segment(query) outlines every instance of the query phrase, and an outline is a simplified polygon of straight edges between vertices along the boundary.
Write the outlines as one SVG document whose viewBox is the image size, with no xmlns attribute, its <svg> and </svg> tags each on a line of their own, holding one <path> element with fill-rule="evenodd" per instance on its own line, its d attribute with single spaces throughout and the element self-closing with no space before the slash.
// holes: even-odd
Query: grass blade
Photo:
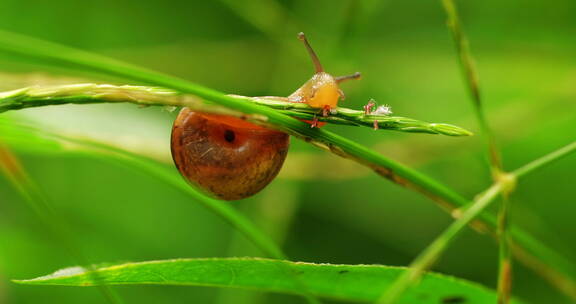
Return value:
<svg viewBox="0 0 576 304">
<path fill-rule="evenodd" d="M 376 299 L 381 289 L 388 285 L 399 275 L 405 273 L 406 268 L 371 265 L 340 265 L 301 263 L 276 260 L 249 258 L 210 258 L 208 259 L 182 259 L 123 264 L 99 268 L 97 272 L 106 284 L 119 285 L 131 284 L 180 285 L 244 288 L 292 294 L 300 294 L 300 289 L 285 272 L 288 271 L 297 276 L 314 295 L 337 299 L 359 301 L 371 301 Z M 493 303 L 496 297 L 493 292 L 474 283 L 438 274 L 431 273 L 425 275 L 421 285 L 407 293 L 400 303 L 415 303 L 428 304 L 447 303 L 453 298 L 469 304 Z M 82 268 L 75 267 L 58 271 L 51 275 L 29 280 L 15 281 L 22 284 L 41 285 L 94 286 L 93 282 Z"/>
<path fill-rule="evenodd" d="M 0 113 L 7 111 L 51 105 L 106 103 L 126 102 L 144 105 L 185 106 L 193 110 L 209 113 L 231 115 L 243 117 L 244 113 L 230 111 L 230 109 L 211 105 L 196 97 L 183 95 L 171 90 L 161 88 L 138 86 L 122 86 L 95 84 L 88 83 L 56 86 L 41 86 L 31 87 L 0 93 Z M 428 123 L 409 118 L 372 114 L 364 114 L 364 112 L 345 108 L 336 108 L 337 112 L 327 117 L 317 117 L 318 110 L 310 107 L 303 103 L 293 103 L 275 100 L 268 98 L 252 98 L 244 97 L 244 101 L 268 107 L 274 109 L 278 112 L 298 119 L 311 120 L 315 118 L 322 122 L 355 126 L 364 126 L 372 128 L 377 124 L 379 129 L 416 133 L 440 134 L 451 136 L 469 136 L 473 133 L 459 127 L 442 123 Z M 266 119 L 256 116 L 250 118 L 266 125 Z"/>
<path fill-rule="evenodd" d="M 459 59 L 473 103 L 475 113 L 483 136 L 488 147 L 488 154 L 493 173 L 497 173 L 497 170 L 502 170 L 501 158 L 494 137 L 484 113 L 482 101 L 479 86 L 479 80 L 474 61 L 470 51 L 468 41 L 463 31 L 457 9 L 453 0 L 441 0 L 448 18 L 447 24 L 452 33 Z"/>
<path fill-rule="evenodd" d="M 461 66 L 465 76 L 472 99 L 477 120 L 480 126 L 482 135 L 485 139 L 493 182 L 497 183 L 501 179 L 506 178 L 506 173 L 504 172 L 500 152 L 497 146 L 495 137 L 485 116 L 478 83 L 479 79 L 469 47 L 468 41 L 462 28 L 457 8 L 453 0 L 442 0 L 443 5 L 448 18 L 448 26 L 451 30 L 459 57 Z M 510 233 L 509 221 L 510 203 L 509 195 L 513 190 L 513 186 L 503 191 L 499 211 L 498 209 L 497 236 L 499 247 L 498 293 L 498 304 L 505 304 L 509 303 L 510 296 L 512 285 L 512 267 Z"/>
<path fill-rule="evenodd" d="M 576 150 L 576 141 L 575 141 L 563 147 L 541 157 L 511 172 L 519 178 L 524 176 L 530 173 L 562 158 L 565 157 Z"/>
</svg>

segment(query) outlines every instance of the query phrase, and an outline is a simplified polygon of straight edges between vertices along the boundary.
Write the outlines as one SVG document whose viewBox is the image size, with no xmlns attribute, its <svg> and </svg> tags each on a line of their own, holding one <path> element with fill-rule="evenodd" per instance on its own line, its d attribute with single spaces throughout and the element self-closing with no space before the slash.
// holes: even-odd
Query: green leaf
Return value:
<svg viewBox="0 0 576 304">
<path fill-rule="evenodd" d="M 99 268 L 97 272 L 100 282 L 115 285 L 181 285 L 244 288 L 292 294 L 300 294 L 304 288 L 312 294 L 323 297 L 357 301 L 374 301 L 386 287 L 407 268 L 373 265 L 343 265 L 317 264 L 255 258 L 209 258 L 207 259 L 182 259 L 129 263 Z M 494 303 L 496 298 L 494 292 L 475 283 L 435 273 L 427 273 L 422 279 L 421 283 L 410 289 L 398 303 L 465 303 L 469 304 L 480 303 Z M 29 280 L 14 281 L 22 284 L 39 285 L 94 286 L 89 274 L 80 267 L 74 267 L 57 271 L 53 274 Z"/>
</svg>

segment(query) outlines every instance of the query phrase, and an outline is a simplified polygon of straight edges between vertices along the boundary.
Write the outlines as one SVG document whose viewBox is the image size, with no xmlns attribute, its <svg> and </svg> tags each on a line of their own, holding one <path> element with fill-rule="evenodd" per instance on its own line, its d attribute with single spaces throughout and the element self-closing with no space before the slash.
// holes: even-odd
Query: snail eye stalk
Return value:
<svg viewBox="0 0 576 304">
<path fill-rule="evenodd" d="M 360 72 L 356 72 L 356 73 L 350 75 L 340 76 L 334 78 L 337 83 L 340 83 L 349 80 L 355 79 L 359 79 L 361 78 L 361 74 Z"/>
<path fill-rule="evenodd" d="M 315 67 L 315 72 L 317 73 L 324 72 L 324 70 L 322 66 L 318 57 L 312 48 L 303 32 L 298 33 L 298 39 L 302 41 L 304 44 L 310 56 Z"/>
</svg>

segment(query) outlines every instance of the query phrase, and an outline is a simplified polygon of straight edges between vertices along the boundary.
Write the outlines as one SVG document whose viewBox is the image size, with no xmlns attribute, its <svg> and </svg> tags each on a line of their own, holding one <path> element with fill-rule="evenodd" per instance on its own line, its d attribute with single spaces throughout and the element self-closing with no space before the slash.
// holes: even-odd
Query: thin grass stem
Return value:
<svg viewBox="0 0 576 304">
<path fill-rule="evenodd" d="M 442 0 L 443 5 L 448 18 L 448 26 L 451 30 L 459 57 L 461 66 L 465 76 L 473 103 L 475 115 L 480 126 L 482 136 L 486 143 L 488 156 L 492 177 L 495 182 L 504 174 L 500 152 L 497 146 L 495 137 L 490 127 L 483 110 L 483 105 L 479 85 L 479 78 L 476 70 L 474 61 L 469 48 L 468 40 L 462 28 L 458 12 L 453 0 Z M 512 191 L 512 187 L 503 193 L 498 213 L 497 239 L 500 247 L 499 252 L 498 296 L 498 304 L 505 304 L 509 303 L 510 295 L 512 284 L 512 264 L 509 245 L 508 230 L 510 203 L 508 190 Z"/>
<path fill-rule="evenodd" d="M 235 116 L 261 124 L 267 125 L 267 118 L 259 115 L 247 116 L 243 113 L 213 104 L 193 96 L 180 94 L 174 91 L 160 88 L 139 86 L 119 86 L 103 84 L 92 84 L 88 83 L 56 86 L 43 86 L 31 87 L 0 93 L 0 113 L 12 110 L 51 105 L 76 104 L 107 103 L 127 102 L 141 105 L 184 106 L 197 111 Z M 441 123 L 428 123 L 409 118 L 379 114 L 366 114 L 362 111 L 345 108 L 336 108 L 334 113 L 326 117 L 318 117 L 318 110 L 303 103 L 296 103 L 278 100 L 271 97 L 251 97 L 237 96 L 243 101 L 268 107 L 288 116 L 304 120 L 311 120 L 316 117 L 319 121 L 335 124 L 355 126 L 363 126 L 373 128 L 377 124 L 379 130 L 391 130 L 403 132 L 437 134 L 452 136 L 469 136 L 473 133 L 453 125 Z"/>
<path fill-rule="evenodd" d="M 481 129 L 481 133 L 485 140 L 488 147 L 488 154 L 491 167 L 494 173 L 502 169 L 501 159 L 493 133 L 489 125 L 483 110 L 483 105 L 479 85 L 479 80 L 474 61 L 470 51 L 468 40 L 462 28 L 458 12 L 453 0 L 441 0 L 447 16 L 447 23 L 453 37 L 458 55 L 460 64 L 463 71 L 468 88 L 473 102 L 474 112 Z"/>
<path fill-rule="evenodd" d="M 504 191 L 501 196 L 501 205 L 498 214 L 498 221 L 497 232 L 499 244 L 499 264 L 497 286 L 497 300 L 498 304 L 505 304 L 510 302 L 512 277 L 512 266 L 510 236 L 509 237 L 510 200 L 509 195 Z"/>
<path fill-rule="evenodd" d="M 576 141 L 575 141 L 551 153 L 545 155 L 513 171 L 512 173 L 519 178 L 528 175 L 534 171 L 539 169 L 568 155 L 576 150 Z"/>
</svg>

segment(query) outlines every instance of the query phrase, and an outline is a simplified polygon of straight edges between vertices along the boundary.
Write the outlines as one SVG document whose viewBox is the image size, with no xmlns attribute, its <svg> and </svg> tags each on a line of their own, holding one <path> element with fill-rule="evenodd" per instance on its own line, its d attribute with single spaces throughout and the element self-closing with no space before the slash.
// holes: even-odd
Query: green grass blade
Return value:
<svg viewBox="0 0 576 304">
<path fill-rule="evenodd" d="M 370 265 L 339 265 L 300 263 L 276 260 L 248 258 L 211 258 L 207 259 L 180 259 L 124 264 L 99 268 L 97 272 L 105 283 L 115 285 L 137 284 L 206 286 L 221 287 L 243 288 L 300 295 L 301 289 L 293 281 L 287 271 L 299 278 L 314 295 L 330 298 L 357 301 L 373 301 L 378 297 L 379 291 L 386 287 L 397 277 L 406 271 L 407 268 Z M 494 292 L 471 282 L 438 274 L 430 273 L 423 278 L 422 283 L 405 295 L 400 303 L 436 304 L 459 300 L 464 303 L 475 304 L 493 303 L 496 298 Z M 76 267 L 58 271 L 51 275 L 28 280 L 15 281 L 22 284 L 42 285 L 94 286 L 87 273 L 82 268 Z"/>
<path fill-rule="evenodd" d="M 462 28 L 457 8 L 453 0 L 442 0 L 443 5 L 448 18 L 448 26 L 452 33 L 460 60 L 460 64 L 465 76 L 473 103 L 474 107 L 474 111 L 487 147 L 487 152 L 493 181 L 497 183 L 500 179 L 505 178 L 500 151 L 498 148 L 494 134 L 491 129 L 483 109 L 483 105 L 479 87 L 479 78 L 469 46 L 467 38 Z M 498 303 L 505 304 L 509 303 L 512 285 L 512 256 L 511 252 L 510 217 L 510 201 L 509 196 L 514 187 L 502 191 L 500 204 L 497 216 L 497 236 L 499 247 L 498 293 Z"/>
<path fill-rule="evenodd" d="M 519 178 L 520 178 L 540 168 L 558 160 L 576 151 L 576 141 L 575 141 L 563 147 L 541 157 L 511 172 Z"/>
<path fill-rule="evenodd" d="M 462 28 L 458 12 L 453 0 L 441 0 L 448 18 L 447 22 L 448 26 L 451 31 L 459 58 L 460 64 L 464 74 L 473 103 L 474 111 L 482 133 L 488 147 L 488 155 L 493 174 L 502 169 L 501 158 L 497 147 L 496 142 L 485 115 L 483 109 L 483 105 L 479 87 L 479 80 L 474 61 L 469 48 L 469 43 Z"/>
<path fill-rule="evenodd" d="M 77 104 L 108 103 L 126 102 L 145 105 L 185 106 L 193 110 L 210 113 L 239 116 L 244 116 L 242 112 L 233 112 L 229 109 L 208 104 L 197 97 L 184 95 L 168 89 L 140 86 L 118 86 L 114 85 L 86 83 L 54 86 L 37 86 L 19 89 L 0 93 L 0 113 L 13 110 L 52 105 Z M 459 127 L 442 123 L 429 123 L 409 118 L 395 116 L 367 114 L 361 111 L 337 107 L 336 112 L 327 117 L 317 116 L 318 110 L 302 103 L 293 103 L 264 98 L 244 98 L 245 101 L 275 109 L 280 113 L 299 119 L 310 120 L 317 118 L 320 122 L 356 126 L 364 126 L 373 128 L 376 122 L 380 130 L 391 130 L 414 133 L 441 134 L 451 136 L 469 136 L 473 133 Z M 266 123 L 266 119 L 262 119 L 261 123 Z M 258 121 L 258 116 L 251 118 Z"/>
</svg>

